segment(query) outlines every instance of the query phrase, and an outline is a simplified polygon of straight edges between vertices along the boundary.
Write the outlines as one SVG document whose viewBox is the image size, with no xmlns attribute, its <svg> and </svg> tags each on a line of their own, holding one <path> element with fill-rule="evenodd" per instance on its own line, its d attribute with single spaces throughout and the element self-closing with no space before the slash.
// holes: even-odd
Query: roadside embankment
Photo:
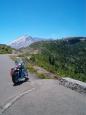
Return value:
<svg viewBox="0 0 86 115">
<path fill-rule="evenodd" d="M 82 82 L 78 80 L 76 80 L 69 78 L 60 78 L 59 80 L 59 84 L 71 89 L 76 91 L 80 93 L 86 94 L 86 83 Z"/>
</svg>

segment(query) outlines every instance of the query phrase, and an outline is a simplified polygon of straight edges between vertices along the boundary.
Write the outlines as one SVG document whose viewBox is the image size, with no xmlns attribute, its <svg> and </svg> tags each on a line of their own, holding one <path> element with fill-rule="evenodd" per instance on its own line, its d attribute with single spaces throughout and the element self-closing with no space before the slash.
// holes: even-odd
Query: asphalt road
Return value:
<svg viewBox="0 0 86 115">
<path fill-rule="evenodd" d="M 86 115 L 86 96 L 78 93 L 62 86 L 61 86 L 57 80 L 49 80 L 34 79 L 34 76 L 30 74 L 29 75 L 30 79 L 31 78 L 30 82 L 25 83 L 19 86 L 13 87 L 12 84 L 9 73 L 10 68 L 13 66 L 14 66 L 14 64 L 8 56 L 4 55 L 2 56 L 1 54 L 0 59 L 0 100 L 1 110 L 2 108 L 3 103 L 9 102 L 9 98 L 14 96 L 14 95 L 18 95 L 25 91 L 26 91 L 29 89 L 31 91 L 16 100 L 7 110 L 2 113 L 2 115 Z M 30 89 L 35 88 L 32 90 Z M 10 98 L 12 99 L 14 98 Z"/>
</svg>

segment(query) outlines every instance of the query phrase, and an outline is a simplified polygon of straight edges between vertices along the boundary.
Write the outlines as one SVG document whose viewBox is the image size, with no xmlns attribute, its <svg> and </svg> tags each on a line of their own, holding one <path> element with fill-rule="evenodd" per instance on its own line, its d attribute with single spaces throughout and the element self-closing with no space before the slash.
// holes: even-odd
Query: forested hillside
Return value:
<svg viewBox="0 0 86 115">
<path fill-rule="evenodd" d="M 50 71 L 59 75 L 62 76 L 72 77 L 72 78 L 81 80 L 82 81 L 86 81 L 86 38 L 82 38 L 81 37 L 77 38 L 69 38 L 61 40 L 47 41 L 38 42 L 31 45 L 30 48 L 33 48 L 35 50 L 39 49 L 39 53 L 34 55 L 33 54 L 30 61 L 33 62 L 38 65 L 41 66 L 49 71 Z"/>
<path fill-rule="evenodd" d="M 0 54 L 7 54 L 12 53 L 12 48 L 9 46 L 2 44 L 0 44 Z"/>
</svg>

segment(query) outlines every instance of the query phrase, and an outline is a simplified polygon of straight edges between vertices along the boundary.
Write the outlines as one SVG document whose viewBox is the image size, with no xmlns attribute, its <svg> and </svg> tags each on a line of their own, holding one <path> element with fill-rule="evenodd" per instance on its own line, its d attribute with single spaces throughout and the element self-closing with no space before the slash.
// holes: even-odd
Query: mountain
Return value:
<svg viewBox="0 0 86 115">
<path fill-rule="evenodd" d="M 20 37 L 13 41 L 8 44 L 10 46 L 13 48 L 18 49 L 29 46 L 31 44 L 40 40 L 39 38 L 34 38 L 30 36 L 26 35 L 24 35 Z"/>
</svg>

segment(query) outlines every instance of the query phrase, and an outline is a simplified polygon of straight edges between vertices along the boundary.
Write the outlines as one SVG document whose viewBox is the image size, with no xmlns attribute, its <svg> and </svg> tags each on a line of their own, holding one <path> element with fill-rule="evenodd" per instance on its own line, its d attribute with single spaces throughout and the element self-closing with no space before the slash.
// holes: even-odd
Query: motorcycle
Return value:
<svg viewBox="0 0 86 115">
<path fill-rule="evenodd" d="M 28 74 L 27 70 L 22 69 L 18 68 L 11 68 L 11 73 L 12 81 L 14 84 L 15 85 L 20 84 L 29 80 L 28 75 Z"/>
</svg>

